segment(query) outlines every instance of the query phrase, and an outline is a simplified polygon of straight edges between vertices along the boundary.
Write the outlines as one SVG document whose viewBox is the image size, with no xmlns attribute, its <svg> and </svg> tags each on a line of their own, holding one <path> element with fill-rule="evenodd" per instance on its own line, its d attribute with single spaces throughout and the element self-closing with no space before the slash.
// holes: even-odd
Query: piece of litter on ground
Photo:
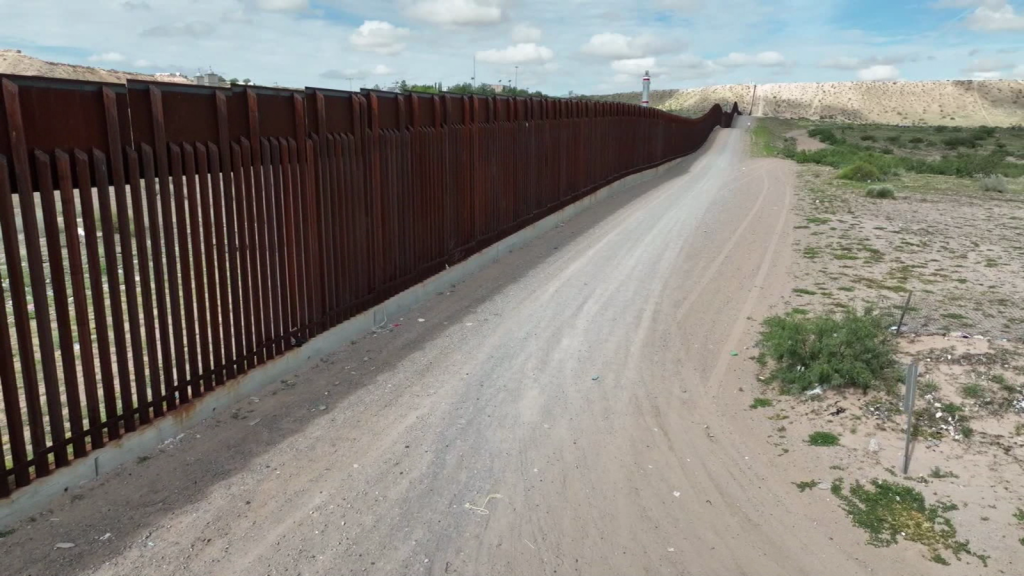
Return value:
<svg viewBox="0 0 1024 576">
<path fill-rule="evenodd" d="M 738 352 L 734 351 L 733 350 L 729 355 L 735 357 L 738 356 Z"/>
<path fill-rule="evenodd" d="M 668 550 L 666 551 L 670 552 L 674 552 L 675 550 L 674 548 L 670 547 L 666 549 Z"/>
<path fill-rule="evenodd" d="M 592 377 L 593 382 L 594 381 L 596 381 L 600 379 L 600 376 L 598 375 L 596 375 Z"/>
<path fill-rule="evenodd" d="M 257 424 L 261 421 L 261 418 L 258 418 L 254 420 L 248 425 L 252 426 L 254 426 Z"/>
<path fill-rule="evenodd" d="M 674 491 L 673 494 L 676 498 L 679 498 L 681 494 L 682 493 L 678 491 Z"/>
<path fill-rule="evenodd" d="M 425 322 L 425 319 L 421 318 L 420 319 L 419 317 L 418 322 Z"/>
<path fill-rule="evenodd" d="M 54 548 L 57 549 L 67 549 L 74 548 L 76 545 L 73 543 L 61 542 L 63 543 L 59 543 L 55 544 Z"/>
<path fill-rule="evenodd" d="M 105 535 L 99 538 L 99 540 L 104 541 L 109 539 L 113 536 L 112 535 L 111 533 L 106 533 Z"/>
</svg>

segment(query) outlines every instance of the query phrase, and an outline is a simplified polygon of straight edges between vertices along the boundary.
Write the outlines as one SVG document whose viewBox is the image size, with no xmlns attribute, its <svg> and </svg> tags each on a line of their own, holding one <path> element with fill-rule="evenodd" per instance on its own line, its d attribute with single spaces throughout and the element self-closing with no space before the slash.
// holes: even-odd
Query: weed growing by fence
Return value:
<svg viewBox="0 0 1024 576">
<path fill-rule="evenodd" d="M 895 344 L 884 319 L 871 310 L 863 312 L 849 311 L 840 316 L 824 315 L 792 315 L 774 316 L 764 319 L 760 342 L 761 355 L 773 365 L 768 379 L 779 383 L 784 392 L 794 394 L 810 390 L 820 385 L 824 389 L 854 387 L 866 391 L 873 388 L 887 388 L 897 381 L 895 353 Z"/>
<path fill-rule="evenodd" d="M 865 195 L 870 198 L 881 199 L 895 199 L 895 191 L 891 186 L 885 185 L 880 186 L 872 186 L 867 189 Z"/>
<path fill-rule="evenodd" d="M 887 547 L 897 544 L 900 538 L 926 546 L 933 559 L 943 551 L 949 552 L 959 561 L 963 555 L 977 557 L 986 567 L 989 556 L 971 550 L 969 541 L 957 539 L 957 531 L 947 513 L 958 509 L 957 505 L 947 502 L 928 504 L 921 492 L 912 487 L 884 480 L 873 479 L 868 486 L 857 482 L 846 491 L 842 479 L 836 479 L 832 484 L 831 491 L 854 524 L 868 533 L 868 544 L 878 547 Z"/>
</svg>

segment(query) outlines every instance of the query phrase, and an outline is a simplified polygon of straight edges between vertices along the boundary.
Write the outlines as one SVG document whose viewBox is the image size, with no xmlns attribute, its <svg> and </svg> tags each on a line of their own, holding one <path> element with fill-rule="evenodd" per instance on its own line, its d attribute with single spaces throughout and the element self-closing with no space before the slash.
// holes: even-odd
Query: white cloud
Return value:
<svg viewBox="0 0 1024 576">
<path fill-rule="evenodd" d="M 504 12 L 502 6 L 505 0 L 412 0 L 405 11 L 408 15 L 414 18 L 437 24 L 450 25 L 478 25 L 499 23 L 504 17 Z"/>
<path fill-rule="evenodd" d="M 176 23 L 159 25 L 145 30 L 142 34 L 143 36 L 162 37 L 189 37 L 198 38 L 212 36 L 217 29 L 211 23 L 203 21 L 192 21 L 190 22 Z"/>
<path fill-rule="evenodd" d="M 650 34 L 643 34 L 633 37 L 617 33 L 600 33 L 592 36 L 587 43 L 581 47 L 581 52 L 588 55 L 611 59 L 628 59 L 663 54 L 675 48 L 677 44 L 660 38 Z"/>
<path fill-rule="evenodd" d="M 1006 3 L 1000 7 L 981 6 L 965 20 L 967 26 L 973 30 L 982 31 L 1024 31 L 1024 16 L 1016 14 L 1013 6 Z"/>
<path fill-rule="evenodd" d="M 393 55 L 402 52 L 406 46 L 404 40 L 411 34 L 409 29 L 396 27 L 388 22 L 372 20 L 367 20 L 348 38 L 352 45 L 359 50 L 386 55 Z"/>
<path fill-rule="evenodd" d="M 476 52 L 476 59 L 481 62 L 500 64 L 520 64 L 536 62 L 546 62 L 554 59 L 554 52 L 549 48 L 532 43 L 522 43 L 502 49 L 495 49 Z"/>
<path fill-rule="evenodd" d="M 983 58 L 974 61 L 964 69 L 965 72 L 976 73 L 989 73 L 1001 71 L 1010 68 L 1012 64 L 995 59 Z"/>
<path fill-rule="evenodd" d="M 1011 76 L 1015 78 L 1024 79 L 1024 65 L 1019 65 L 1011 72 Z"/>
<path fill-rule="evenodd" d="M 297 11 L 309 9 L 309 0 L 257 0 L 256 4 L 258 8 L 268 11 Z"/>
<path fill-rule="evenodd" d="M 152 66 L 153 64 L 147 60 L 143 59 L 139 59 L 134 62 L 134 66 L 140 68 L 147 68 Z"/>
<path fill-rule="evenodd" d="M 698 10 L 706 4 L 706 0 L 658 0 L 657 5 L 661 8 L 681 12 L 690 12 Z"/>
<path fill-rule="evenodd" d="M 94 54 L 87 59 L 91 62 L 102 62 L 111 63 L 122 62 L 126 60 L 125 56 L 118 52 L 106 52 L 104 53 Z"/>
<path fill-rule="evenodd" d="M 756 66 L 769 67 L 776 67 L 785 65 L 786 63 L 784 56 L 778 52 L 772 51 L 768 51 L 759 53 L 755 55 L 750 55 L 743 53 L 734 52 L 723 58 L 718 59 L 716 63 L 721 66 L 728 67 Z"/>
<path fill-rule="evenodd" d="M 383 64 L 379 64 L 369 69 L 357 68 L 339 70 L 333 69 L 321 73 L 322 78 L 339 80 L 358 79 L 363 79 L 374 76 L 386 76 L 394 74 L 394 70 Z"/>
<path fill-rule="evenodd" d="M 1002 72 L 996 71 L 991 71 L 987 72 L 975 72 L 971 74 L 972 78 L 978 80 L 987 80 L 998 79 L 1002 77 Z"/>
<path fill-rule="evenodd" d="M 645 57 L 643 58 L 637 58 L 616 60 L 611 63 L 611 68 L 616 72 L 638 78 L 648 71 L 654 74 L 661 72 L 657 65 L 657 59 L 653 57 Z"/>
<path fill-rule="evenodd" d="M 537 42 L 541 40 L 542 36 L 542 32 L 539 28 L 528 23 L 520 23 L 515 26 L 512 31 L 512 40 L 518 43 Z"/>
<path fill-rule="evenodd" d="M 900 74 L 899 70 L 895 67 L 891 65 L 876 65 L 862 69 L 858 71 L 858 79 L 866 81 L 878 81 L 895 80 L 899 78 Z"/>
<path fill-rule="evenodd" d="M 914 54 L 898 54 L 887 56 L 872 56 L 860 58 L 845 56 L 827 59 L 821 62 L 819 66 L 825 68 L 830 68 L 848 70 L 858 70 L 869 67 L 879 65 L 892 65 L 917 61 L 921 58 Z"/>
</svg>

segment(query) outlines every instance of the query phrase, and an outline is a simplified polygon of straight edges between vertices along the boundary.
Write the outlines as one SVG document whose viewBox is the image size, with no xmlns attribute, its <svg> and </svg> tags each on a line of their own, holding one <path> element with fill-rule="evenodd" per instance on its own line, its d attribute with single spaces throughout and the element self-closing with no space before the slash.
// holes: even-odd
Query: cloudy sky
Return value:
<svg viewBox="0 0 1024 576">
<path fill-rule="evenodd" d="M 720 83 L 1024 77 L 1024 2 L 1017 0 L 0 0 L 0 47 L 20 49 L 38 58 L 133 71 L 193 73 L 210 68 L 227 77 L 249 78 L 264 85 L 347 87 L 407 81 L 419 83 L 456 83 L 470 80 L 475 55 L 478 81 L 507 82 L 518 73 L 518 85 L 555 94 L 608 92 L 638 89 L 641 73 L 651 70 L 655 88 L 678 88 Z"/>
</svg>

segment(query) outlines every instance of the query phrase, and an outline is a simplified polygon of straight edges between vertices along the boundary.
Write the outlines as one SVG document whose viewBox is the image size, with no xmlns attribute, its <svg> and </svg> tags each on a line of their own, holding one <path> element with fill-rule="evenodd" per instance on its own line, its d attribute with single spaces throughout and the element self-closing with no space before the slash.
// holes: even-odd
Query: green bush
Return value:
<svg viewBox="0 0 1024 576">
<path fill-rule="evenodd" d="M 933 129 L 938 133 L 942 133 L 945 132 L 949 130 L 949 126 L 939 125 L 941 126 L 937 126 Z"/>
<path fill-rule="evenodd" d="M 836 176 L 840 179 L 861 182 L 874 182 L 882 180 L 882 176 L 879 170 L 871 164 L 861 162 L 848 167 L 840 171 L 840 173 Z"/>
<path fill-rule="evenodd" d="M 974 148 L 977 146 L 976 140 L 969 136 L 955 135 L 957 136 L 949 136 L 942 139 L 942 144 L 948 148 L 954 149 L 963 147 Z"/>
<path fill-rule="evenodd" d="M 870 198 L 883 199 L 891 199 L 895 198 L 895 193 L 893 187 L 886 185 L 881 185 L 879 186 L 872 186 L 868 188 L 865 195 Z"/>
<path fill-rule="evenodd" d="M 826 144 L 833 145 L 837 145 L 845 141 L 835 134 L 830 128 L 820 127 L 816 127 L 809 130 L 808 131 L 809 136 L 813 137 Z"/>
<path fill-rule="evenodd" d="M 839 436 L 830 432 L 819 431 L 809 434 L 808 442 L 811 446 L 822 447 L 831 447 L 840 445 L 840 440 Z"/>
<path fill-rule="evenodd" d="M 901 141 L 901 137 L 898 135 L 890 135 L 885 138 L 885 142 L 886 141 L 892 144 L 899 144 Z"/>
<path fill-rule="evenodd" d="M 1009 186 L 1005 178 L 998 175 L 983 178 L 980 182 L 981 189 L 985 191 L 1004 193 L 1009 193 Z"/>
<path fill-rule="evenodd" d="M 913 144 L 921 144 L 927 141 L 923 138 L 919 136 L 915 136 L 911 138 L 907 141 Z"/>
<path fill-rule="evenodd" d="M 864 134 L 860 136 L 861 141 L 873 142 L 877 140 L 877 139 L 874 135 L 870 134 Z"/>
<path fill-rule="evenodd" d="M 759 344 L 762 354 L 773 364 L 769 379 L 779 383 L 786 393 L 798 393 L 813 389 L 818 386 L 827 389 L 834 388 L 857 387 L 865 391 L 877 387 L 887 388 L 894 380 L 895 366 L 895 345 L 886 322 L 871 310 L 862 313 L 847 311 L 843 316 L 805 316 L 793 315 L 773 316 L 764 320 Z"/>
</svg>

